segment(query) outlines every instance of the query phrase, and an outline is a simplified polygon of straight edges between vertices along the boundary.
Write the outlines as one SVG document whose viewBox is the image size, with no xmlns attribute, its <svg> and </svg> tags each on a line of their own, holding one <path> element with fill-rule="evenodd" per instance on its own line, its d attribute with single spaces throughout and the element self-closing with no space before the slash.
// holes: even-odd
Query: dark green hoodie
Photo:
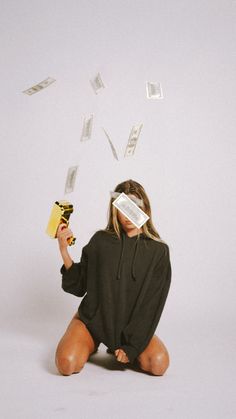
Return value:
<svg viewBox="0 0 236 419">
<path fill-rule="evenodd" d="M 78 309 L 79 317 L 85 324 L 90 332 L 98 341 L 104 343 L 112 352 L 120 348 L 124 350 L 132 365 L 135 359 L 145 348 L 154 334 L 162 313 L 169 290 L 171 281 L 171 266 L 168 245 L 146 237 L 142 232 L 139 236 L 129 237 L 122 228 L 120 240 L 116 234 L 100 230 L 93 235 L 87 245 L 83 246 L 80 262 L 74 263 L 67 271 L 64 264 L 61 268 L 63 290 L 76 296 L 83 297 Z"/>
</svg>

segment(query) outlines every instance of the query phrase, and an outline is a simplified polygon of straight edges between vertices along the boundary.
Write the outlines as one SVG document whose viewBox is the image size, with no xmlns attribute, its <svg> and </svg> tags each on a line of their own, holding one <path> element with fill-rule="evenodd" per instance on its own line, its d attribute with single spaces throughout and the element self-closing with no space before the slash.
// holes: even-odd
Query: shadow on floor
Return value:
<svg viewBox="0 0 236 419">
<path fill-rule="evenodd" d="M 137 363 L 131 364 L 124 364 L 116 360 L 115 354 L 110 354 L 106 352 L 102 351 L 98 351 L 89 356 L 87 363 L 93 364 L 103 368 L 107 370 L 116 371 L 124 371 L 128 369 L 135 372 L 139 372 L 149 374 L 142 370 L 141 370 Z M 44 359 L 42 363 L 43 368 L 51 375 L 62 375 L 58 371 L 55 364 L 54 359 L 55 355 L 52 350 Z"/>
<path fill-rule="evenodd" d="M 88 362 L 106 369 L 111 370 L 124 371 L 127 369 L 132 370 L 136 372 L 140 372 L 145 373 L 145 372 L 141 370 L 136 361 L 134 364 L 128 364 L 130 363 L 125 364 L 118 361 L 117 361 L 115 356 L 116 355 L 105 352 L 100 352 L 98 351 L 93 354 L 92 354 L 87 362 Z"/>
</svg>

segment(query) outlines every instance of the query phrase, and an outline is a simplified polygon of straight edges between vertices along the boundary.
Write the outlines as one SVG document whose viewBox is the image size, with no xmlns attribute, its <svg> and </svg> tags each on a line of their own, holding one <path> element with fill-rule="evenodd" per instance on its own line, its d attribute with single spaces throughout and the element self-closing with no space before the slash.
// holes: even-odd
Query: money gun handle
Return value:
<svg viewBox="0 0 236 419">
<path fill-rule="evenodd" d="M 70 246 L 75 244 L 75 242 L 76 238 L 72 236 L 73 237 L 69 237 L 67 240 L 67 241 L 69 245 Z M 60 221 L 59 225 L 62 224 L 66 224 L 66 226 L 63 226 L 62 230 L 68 227 L 69 226 L 69 222 L 67 220 L 63 219 L 61 219 L 61 223 Z"/>
</svg>

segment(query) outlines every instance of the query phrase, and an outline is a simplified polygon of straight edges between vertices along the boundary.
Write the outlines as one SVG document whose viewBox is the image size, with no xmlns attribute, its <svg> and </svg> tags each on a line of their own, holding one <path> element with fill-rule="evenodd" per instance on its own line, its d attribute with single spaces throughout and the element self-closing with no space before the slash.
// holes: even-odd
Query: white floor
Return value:
<svg viewBox="0 0 236 419">
<path fill-rule="evenodd" d="M 64 325 L 48 323 L 32 322 L 17 318 L 12 326 L 3 328 L 1 343 L 1 390 L 0 417 L 4 419 L 75 418 L 141 419 L 145 418 L 206 419 L 236 419 L 236 404 L 235 399 L 236 389 L 235 336 L 230 336 L 230 328 L 220 322 L 206 322 L 200 327 L 192 323 L 188 325 L 178 324 L 171 330 L 162 322 L 161 334 L 155 332 L 165 343 L 169 351 L 171 363 L 164 376 L 157 377 L 124 366 L 116 361 L 114 356 L 106 353 L 106 348 L 102 343 L 97 353 L 93 355 L 80 373 L 67 377 L 59 375 L 54 364 L 54 355 L 55 347 L 64 329 Z"/>
</svg>

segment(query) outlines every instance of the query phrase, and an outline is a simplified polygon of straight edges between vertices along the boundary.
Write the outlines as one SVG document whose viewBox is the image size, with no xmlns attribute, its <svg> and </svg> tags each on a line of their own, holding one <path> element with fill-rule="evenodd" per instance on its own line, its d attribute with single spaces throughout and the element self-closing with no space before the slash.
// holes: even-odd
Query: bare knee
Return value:
<svg viewBox="0 0 236 419">
<path fill-rule="evenodd" d="M 169 365 L 169 357 L 168 352 L 162 352 L 164 353 L 159 353 L 159 354 L 152 357 L 151 356 L 149 367 L 149 372 L 154 375 L 159 376 L 163 376 L 166 371 Z"/>
<path fill-rule="evenodd" d="M 167 369 L 169 365 L 169 355 L 167 351 L 163 351 L 165 352 L 160 352 L 157 354 L 151 354 L 153 355 L 147 357 L 141 358 L 139 363 L 140 367 L 143 371 L 147 372 L 153 375 L 160 376 L 164 375 L 164 374 Z"/>
<path fill-rule="evenodd" d="M 69 376 L 71 374 L 80 372 L 84 366 L 84 363 L 78 361 L 75 357 L 62 355 L 64 356 L 60 356 L 56 357 L 56 365 L 58 369 L 59 372 L 63 375 Z"/>
</svg>

